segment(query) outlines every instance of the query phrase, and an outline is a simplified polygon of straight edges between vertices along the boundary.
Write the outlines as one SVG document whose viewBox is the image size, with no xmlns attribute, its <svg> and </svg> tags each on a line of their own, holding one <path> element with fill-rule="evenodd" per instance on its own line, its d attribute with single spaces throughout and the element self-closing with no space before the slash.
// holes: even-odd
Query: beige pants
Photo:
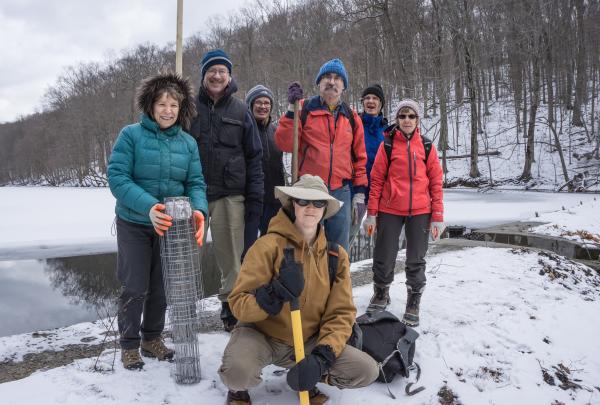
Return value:
<svg viewBox="0 0 600 405">
<path fill-rule="evenodd" d="M 208 227 L 210 227 L 216 264 L 221 274 L 221 286 L 218 297 L 221 302 L 226 301 L 229 294 L 233 288 L 240 269 L 240 262 L 244 244 L 244 197 L 240 195 L 228 196 L 209 203 L 209 217 L 205 222 L 205 239 Z"/>
<path fill-rule="evenodd" d="M 261 372 L 264 367 L 271 364 L 286 368 L 292 367 L 295 363 L 292 359 L 294 348 L 283 343 L 275 341 L 257 330 L 252 325 L 239 324 L 233 331 L 224 352 L 221 366 L 218 372 L 223 383 L 231 390 L 238 391 L 245 390 L 258 385 L 262 381 Z M 366 386 L 373 382 L 378 376 L 378 366 L 374 359 L 365 353 L 351 346 L 347 345 L 329 371 L 327 382 L 331 385 L 340 388 L 357 388 Z M 305 342 L 305 353 L 310 353 L 316 344 L 316 336 Z"/>
</svg>

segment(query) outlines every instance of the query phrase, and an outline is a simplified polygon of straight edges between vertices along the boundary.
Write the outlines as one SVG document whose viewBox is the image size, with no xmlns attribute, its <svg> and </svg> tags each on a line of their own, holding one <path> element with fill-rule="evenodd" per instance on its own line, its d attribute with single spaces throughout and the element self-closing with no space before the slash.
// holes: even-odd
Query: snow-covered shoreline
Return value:
<svg viewBox="0 0 600 405">
<path fill-rule="evenodd" d="M 371 404 L 374 400 L 381 404 L 438 404 L 440 390 L 450 392 L 463 404 L 501 404 L 600 403 L 600 347 L 597 343 L 600 328 L 597 319 L 600 308 L 600 277 L 593 270 L 550 253 L 524 249 L 473 247 L 429 254 L 428 259 L 428 284 L 423 299 L 423 319 L 415 358 L 423 370 L 420 383 L 428 389 L 413 397 L 406 397 L 403 392 L 406 381 L 398 379 L 390 385 L 399 398 L 392 401 L 383 385 L 375 384 L 363 389 L 342 391 L 326 386 L 321 387 L 331 398 L 330 404 Z M 25 378 L 0 384 L 1 404 L 27 405 L 36 403 L 72 405 L 90 401 L 95 404 L 122 404 L 136 402 L 152 405 L 190 403 L 223 404 L 226 391 L 216 372 L 228 336 L 225 332 L 199 333 L 203 381 L 193 386 L 178 386 L 171 377 L 172 365 L 149 360 L 143 372 L 128 372 L 120 366 L 118 356 L 113 370 L 114 349 L 107 349 L 100 355 L 97 371 L 93 370 L 96 358 L 76 360 L 68 365 L 39 371 Z M 0 233 L 0 253 L 39 252 L 39 243 L 54 252 L 80 246 L 85 250 L 93 240 L 115 241 L 109 230 L 113 219 L 113 201 L 108 189 L 0 188 L 0 207 L 12 213 L 2 226 L 9 231 Z M 518 220 L 533 220 L 549 223 L 534 230 L 543 233 L 584 230 L 595 235 L 600 234 L 596 196 L 564 194 L 546 196 L 509 192 L 478 193 L 450 191 L 446 193 L 446 223 L 486 224 Z M 21 362 L 26 355 L 81 344 L 97 345 L 105 338 L 106 329 L 101 320 L 57 329 L 0 338 L 0 373 L 4 364 Z M 285 382 L 285 377 L 274 375 L 271 367 L 263 371 L 264 383 L 251 390 L 254 404 L 296 404 L 298 399 Z M 404 275 L 400 274 L 392 285 L 392 313 L 402 314 L 405 301 Z M 355 303 L 360 314 L 365 310 L 372 291 L 370 284 L 353 289 Z M 206 301 L 208 310 L 214 310 L 218 306 L 213 297 Z M 368 261 L 353 264 L 353 270 L 368 265 Z"/>
<path fill-rule="evenodd" d="M 600 276 L 584 266 L 547 253 L 516 249 L 476 247 L 441 253 L 428 257 L 428 286 L 423 298 L 423 317 L 415 360 L 421 365 L 423 372 L 420 383 L 428 389 L 414 397 L 406 397 L 403 392 L 406 381 L 397 378 L 390 387 L 400 397 L 395 401 L 388 396 L 384 385 L 375 384 L 363 389 L 342 391 L 326 386 L 321 387 L 332 399 L 331 404 L 365 404 L 377 401 L 382 404 L 438 404 L 438 391 L 447 386 L 463 404 L 508 404 L 593 403 L 600 403 L 600 347 L 597 343 L 600 327 L 596 321 L 600 308 Z M 216 374 L 228 335 L 223 332 L 199 334 L 203 380 L 196 386 L 178 386 L 170 376 L 173 365 L 149 360 L 143 372 L 126 372 L 117 361 L 112 371 L 113 350 L 105 349 L 99 360 L 100 371 L 92 371 L 96 358 L 77 360 L 69 365 L 35 373 L 24 379 L 0 384 L 0 396 L 5 404 L 78 404 L 91 401 L 95 404 L 115 404 L 137 402 L 148 404 L 172 404 L 196 402 L 202 397 L 202 404 L 222 404 L 226 390 Z M 34 337 L 30 334 L 0 338 L 0 357 L 18 362 L 24 353 L 79 342 L 84 338 L 96 337 L 95 344 L 102 336 L 103 326 L 98 321 L 50 331 L 54 336 Z M 285 377 L 273 375 L 271 366 L 262 373 L 265 381 L 251 392 L 255 404 L 296 404 L 298 399 L 285 383 Z M 401 314 L 405 303 L 404 275 L 399 274 L 392 285 L 392 312 Z M 370 285 L 354 288 L 354 298 L 360 314 L 366 308 L 372 290 Z M 567 379 L 581 388 L 561 389 L 557 373 L 565 368 Z M 554 378 L 555 386 L 544 381 L 545 375 Z"/>
</svg>

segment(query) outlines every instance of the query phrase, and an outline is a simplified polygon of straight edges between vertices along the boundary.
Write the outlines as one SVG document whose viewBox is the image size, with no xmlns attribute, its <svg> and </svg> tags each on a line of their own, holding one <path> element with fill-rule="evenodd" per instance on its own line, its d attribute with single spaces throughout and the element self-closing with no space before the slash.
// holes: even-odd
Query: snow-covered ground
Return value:
<svg viewBox="0 0 600 405">
<path fill-rule="evenodd" d="M 542 214 L 537 218 L 531 218 L 532 221 L 548 222 L 546 224 L 533 228 L 533 232 L 562 237 L 583 243 L 600 245 L 600 197 L 593 200 L 586 203 L 581 203 L 571 207 L 564 207 L 557 211 Z"/>
<path fill-rule="evenodd" d="M 390 388 L 399 397 L 396 401 L 389 397 L 384 385 L 377 383 L 362 389 L 341 391 L 328 385 L 319 387 L 332 398 L 329 404 L 438 404 L 438 391 L 446 385 L 462 404 L 600 404 L 600 326 L 597 321 L 600 310 L 600 277 L 585 267 L 554 256 L 526 250 L 496 249 L 480 247 L 438 254 L 428 258 L 428 287 L 422 299 L 422 320 L 415 359 L 423 368 L 420 383 L 427 389 L 413 397 L 404 396 L 405 379 L 396 378 Z M 36 373 L 21 380 L 0 384 L 0 401 L 6 405 L 45 404 L 78 405 L 83 403 L 104 404 L 182 404 L 186 403 L 223 404 L 226 391 L 217 374 L 222 352 L 228 340 L 228 333 L 199 334 L 203 380 L 198 385 L 178 386 L 171 376 L 174 365 L 148 359 L 142 372 L 125 371 L 117 362 L 112 369 L 114 351 L 107 348 L 100 357 L 98 371 L 92 371 L 96 358 L 79 360 L 69 365 Z M 85 337 L 96 337 L 100 342 L 101 322 L 49 331 L 50 336 L 33 337 L 29 334 L 0 338 L 0 359 L 11 355 L 17 361 L 24 353 L 81 341 Z M 284 376 L 273 375 L 275 368 L 269 367 L 263 371 L 264 382 L 250 392 L 255 404 L 297 404 L 297 397 L 287 386 Z M 401 314 L 405 303 L 404 275 L 399 275 L 392 286 L 392 313 Z M 366 308 L 372 289 L 367 285 L 354 289 L 354 299 L 360 313 Z"/>
<path fill-rule="evenodd" d="M 114 199 L 108 188 L 32 187 L 0 187 L 0 211 L 7 214 L 0 225 L 0 259 L 16 259 L 56 257 L 108 252 L 116 252 L 116 238 L 111 230 L 114 219 Z M 544 213 L 572 207 L 582 202 L 586 204 L 596 198 L 594 194 L 543 193 L 516 191 L 492 191 L 484 193 L 470 190 L 446 190 L 444 198 L 445 202 L 445 222 L 451 225 L 463 225 L 470 228 L 494 225 L 520 220 L 526 220 L 538 213 Z M 589 218 L 591 223 L 593 218 L 599 218 L 598 213 Z"/>
<path fill-rule="evenodd" d="M 600 277 L 588 268 L 555 255 L 520 249 L 497 249 L 478 247 L 428 256 L 428 286 L 422 301 L 422 321 L 415 359 L 424 370 L 420 382 L 427 389 L 413 397 L 404 396 L 405 380 L 398 378 L 390 387 L 399 398 L 392 401 L 384 385 L 376 384 L 363 389 L 342 391 L 326 386 L 321 387 L 332 399 L 329 404 L 367 403 L 394 404 L 437 404 L 439 390 L 445 386 L 464 404 L 600 404 L 600 325 L 597 321 L 600 310 Z M 96 358 L 83 359 L 59 368 L 39 371 L 24 379 L 0 384 L 0 403 L 10 405 L 49 404 L 122 404 L 136 402 L 147 404 L 175 404 L 186 403 L 223 404 L 226 390 L 216 374 L 228 334 L 214 332 L 199 335 L 203 380 L 195 386 L 178 386 L 171 377 L 173 365 L 150 360 L 142 372 L 128 372 L 120 367 L 118 357 L 112 370 L 114 351 L 106 349 L 100 357 L 98 371 L 93 370 Z M 102 248 L 114 250 L 114 237 L 110 232 L 113 216 L 113 200 L 108 189 L 54 188 L 0 188 L 0 209 L 11 214 L 3 222 L 0 234 L 0 255 L 42 255 L 39 250 L 70 253 Z M 506 191 L 483 193 L 464 190 L 446 192 L 446 223 L 475 227 L 518 220 L 551 221 L 541 232 L 585 230 L 594 235 L 600 234 L 599 204 L 594 195 L 533 193 Z M 25 354 L 60 348 L 65 345 L 86 342 L 97 345 L 104 337 L 104 320 L 39 333 L 0 337 L 0 361 L 20 361 Z M 251 391 L 254 404 L 296 404 L 296 395 L 286 386 L 285 377 L 274 375 L 271 366 L 263 374 L 265 382 Z M 399 275 L 392 286 L 392 312 L 401 316 L 405 302 L 404 275 Z M 366 308 L 373 288 L 369 285 L 354 288 L 354 297 L 359 313 Z M 216 301 L 211 297 L 206 303 L 208 308 L 216 308 Z"/>
</svg>

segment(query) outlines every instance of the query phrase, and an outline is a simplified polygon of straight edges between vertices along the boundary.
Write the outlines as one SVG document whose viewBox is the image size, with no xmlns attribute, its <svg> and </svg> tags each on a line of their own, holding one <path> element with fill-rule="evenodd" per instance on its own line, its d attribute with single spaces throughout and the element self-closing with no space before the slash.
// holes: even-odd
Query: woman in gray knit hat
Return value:
<svg viewBox="0 0 600 405">
<path fill-rule="evenodd" d="M 276 186 L 282 186 L 285 184 L 284 177 L 284 170 L 282 158 L 282 151 L 277 147 L 274 137 L 276 126 L 272 121 L 271 115 L 274 103 L 274 99 L 272 91 L 264 86 L 259 84 L 250 89 L 247 94 L 245 100 L 249 107 L 256 122 L 258 128 L 263 150 L 262 163 L 264 175 L 263 211 L 260 220 L 259 228 L 261 236 L 266 234 L 270 219 L 275 216 L 281 206 L 280 202 L 274 195 L 274 190 Z M 254 241 L 256 238 L 247 237 L 246 241 Z M 249 243 L 245 243 L 244 253 L 249 247 Z"/>
</svg>

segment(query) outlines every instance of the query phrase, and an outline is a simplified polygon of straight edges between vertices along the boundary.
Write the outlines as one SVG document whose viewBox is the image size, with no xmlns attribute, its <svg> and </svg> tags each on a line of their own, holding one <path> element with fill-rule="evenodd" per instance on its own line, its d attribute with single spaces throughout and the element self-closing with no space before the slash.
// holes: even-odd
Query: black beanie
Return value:
<svg viewBox="0 0 600 405">
<path fill-rule="evenodd" d="M 382 87 L 378 84 L 373 84 L 363 90 L 361 97 L 362 98 L 369 94 L 372 94 L 376 96 L 380 99 L 381 103 L 381 105 L 382 109 L 385 103 L 385 99 Z"/>
</svg>

